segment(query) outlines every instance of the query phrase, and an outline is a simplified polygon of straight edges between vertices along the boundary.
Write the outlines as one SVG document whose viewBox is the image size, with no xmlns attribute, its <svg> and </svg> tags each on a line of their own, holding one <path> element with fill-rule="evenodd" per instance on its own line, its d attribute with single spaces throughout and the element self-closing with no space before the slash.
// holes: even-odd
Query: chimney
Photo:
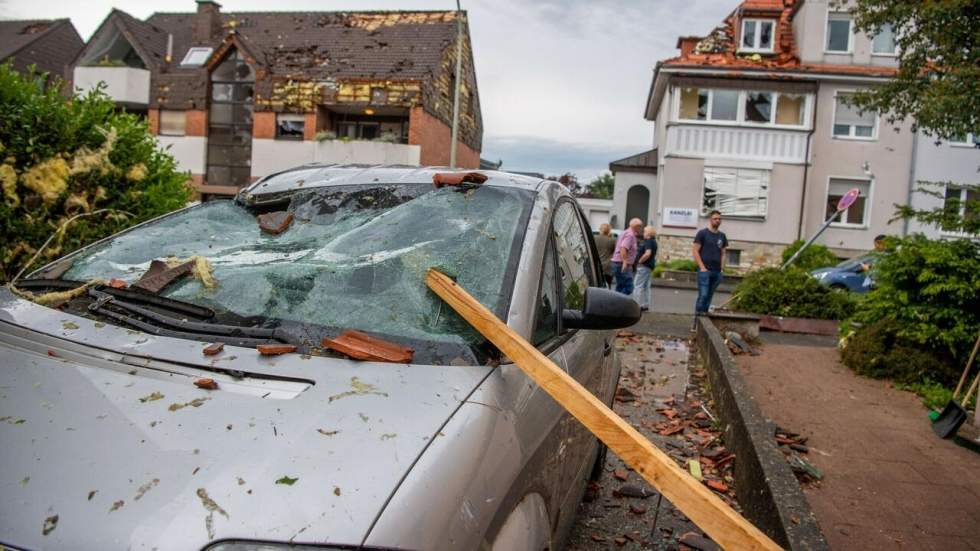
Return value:
<svg viewBox="0 0 980 551">
<path fill-rule="evenodd" d="M 208 44 L 212 42 L 215 37 L 220 36 L 222 27 L 220 11 L 221 5 L 212 0 L 197 0 L 197 13 L 193 24 L 194 38 L 195 43 L 201 44 L 203 43 Z"/>
</svg>

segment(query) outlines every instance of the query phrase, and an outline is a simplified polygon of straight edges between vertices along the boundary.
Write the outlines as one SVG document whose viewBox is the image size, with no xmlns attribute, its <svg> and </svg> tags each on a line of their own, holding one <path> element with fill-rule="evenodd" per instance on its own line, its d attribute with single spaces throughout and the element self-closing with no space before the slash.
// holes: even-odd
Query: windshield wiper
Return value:
<svg viewBox="0 0 980 551">
<path fill-rule="evenodd" d="M 89 296 L 96 300 L 87 308 L 91 313 L 108 317 L 114 320 L 137 328 L 145 332 L 160 336 L 168 336 L 208 342 L 223 342 L 227 344 L 252 347 L 262 344 L 272 344 L 285 342 L 276 335 L 276 329 L 240 326 L 207 322 L 201 322 L 178 318 L 157 312 L 120 299 L 107 292 L 109 288 L 97 289 L 89 289 Z M 155 325 L 134 317 L 114 311 L 106 306 L 110 306 L 136 314 L 161 325 Z M 147 297 L 141 294 L 137 294 L 140 300 Z"/>
<path fill-rule="evenodd" d="M 166 309 L 204 319 L 212 319 L 216 313 L 210 308 L 178 300 L 133 290 L 115 288 L 107 286 L 96 286 L 97 290 L 129 301 L 155 305 Z M 17 287 L 24 290 L 48 289 L 71 290 L 86 284 L 86 282 L 61 279 L 25 279 L 17 282 Z"/>
</svg>

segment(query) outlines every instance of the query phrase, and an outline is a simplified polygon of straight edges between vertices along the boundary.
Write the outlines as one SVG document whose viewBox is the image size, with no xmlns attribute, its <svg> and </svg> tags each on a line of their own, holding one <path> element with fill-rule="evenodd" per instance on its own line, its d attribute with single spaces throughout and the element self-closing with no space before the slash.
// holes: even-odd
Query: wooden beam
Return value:
<svg viewBox="0 0 980 551">
<path fill-rule="evenodd" d="M 426 281 L 428 287 L 499 349 L 564 408 L 661 493 L 725 550 L 776 550 L 782 548 L 724 502 L 710 490 L 685 472 L 669 457 L 573 378 L 500 320 L 491 312 L 448 277 L 434 269 L 429 269 Z"/>
</svg>

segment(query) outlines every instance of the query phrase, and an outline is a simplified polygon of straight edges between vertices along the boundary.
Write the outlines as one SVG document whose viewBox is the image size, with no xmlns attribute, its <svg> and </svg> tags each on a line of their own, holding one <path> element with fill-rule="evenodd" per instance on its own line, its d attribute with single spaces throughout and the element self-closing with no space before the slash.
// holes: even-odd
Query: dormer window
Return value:
<svg viewBox="0 0 980 551">
<path fill-rule="evenodd" d="M 191 47 L 188 51 L 179 65 L 185 67 L 199 67 L 204 65 L 211 55 L 213 48 L 209 47 Z"/>
<path fill-rule="evenodd" d="M 741 46 L 739 50 L 745 52 L 773 52 L 774 21 L 765 19 L 743 19 L 742 23 Z"/>
</svg>

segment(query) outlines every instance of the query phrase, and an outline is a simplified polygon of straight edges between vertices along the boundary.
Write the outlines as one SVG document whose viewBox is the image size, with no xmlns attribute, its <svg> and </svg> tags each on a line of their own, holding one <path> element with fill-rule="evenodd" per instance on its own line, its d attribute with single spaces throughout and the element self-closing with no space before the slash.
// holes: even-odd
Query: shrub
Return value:
<svg viewBox="0 0 980 551">
<path fill-rule="evenodd" d="M 34 267 L 131 225 L 184 206 L 190 195 L 186 175 L 178 172 L 173 157 L 160 151 L 144 120 L 134 115 L 116 112 L 114 103 L 100 90 L 66 100 L 61 94 L 59 80 L 45 87 L 43 75 L 32 70 L 22 75 L 6 64 L 0 66 L 0 180 L 3 189 L 0 199 L 0 280 L 9 280 L 27 263 L 39 247 L 64 222 L 74 215 L 105 208 L 121 211 L 78 219 L 52 241 Z"/>
<path fill-rule="evenodd" d="M 813 244 L 804 251 L 794 262 L 792 266 L 797 267 L 801 270 L 808 272 L 819 268 L 837 265 L 839 260 L 826 246 L 818 244 Z M 797 240 L 782 252 L 782 263 L 784 263 L 804 245 L 804 240 Z"/>
<path fill-rule="evenodd" d="M 955 383 L 958 373 L 951 355 L 946 351 L 928 349 L 902 336 L 902 324 L 892 319 L 883 319 L 858 329 L 841 351 L 842 362 L 859 374 L 874 378 L 887 378 L 903 385 L 914 385 L 930 380 L 945 384 Z"/>
<path fill-rule="evenodd" d="M 733 307 L 738 310 L 760 314 L 823 319 L 844 319 L 852 313 L 856 299 L 845 291 L 833 290 L 822 285 L 804 271 L 794 267 L 783 270 L 777 268 L 767 267 L 748 274 L 736 288 L 734 294 Z"/>
<path fill-rule="evenodd" d="M 695 272 L 699 270 L 695 261 L 691 259 L 675 259 L 664 262 L 657 263 L 653 272 L 652 277 L 662 277 L 663 272 L 667 270 Z"/>
<path fill-rule="evenodd" d="M 856 308 L 852 319 L 867 327 L 884 320 L 893 320 L 897 338 L 913 347 L 942 354 L 961 366 L 965 362 L 980 329 L 980 244 L 966 239 L 952 240 L 931 240 L 919 234 L 888 241 L 888 254 L 883 255 L 872 270 L 876 285 Z M 865 330 L 859 329 L 855 338 Z"/>
</svg>

